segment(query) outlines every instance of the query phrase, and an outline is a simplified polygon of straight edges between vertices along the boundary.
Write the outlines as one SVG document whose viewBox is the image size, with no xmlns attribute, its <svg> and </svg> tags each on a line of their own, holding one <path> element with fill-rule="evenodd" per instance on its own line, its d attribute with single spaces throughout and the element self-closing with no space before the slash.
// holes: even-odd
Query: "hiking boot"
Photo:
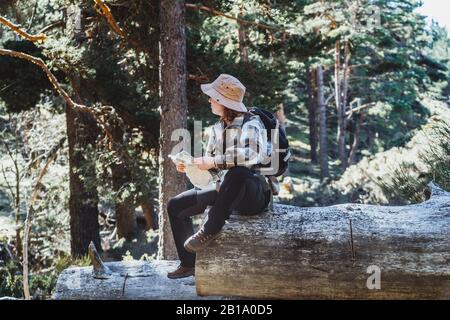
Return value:
<svg viewBox="0 0 450 320">
<path fill-rule="evenodd" d="M 188 238 L 184 244 L 185 249 L 189 252 L 194 253 L 202 250 L 206 247 L 215 239 L 220 235 L 220 232 L 213 234 L 207 234 L 202 231 L 201 229 L 193 235 L 189 238 Z"/>
<path fill-rule="evenodd" d="M 168 271 L 167 277 L 171 279 L 176 279 L 183 278 L 196 275 L 195 274 L 195 267 L 184 267 L 180 265 L 179 265 L 175 271 L 169 272 Z"/>
</svg>

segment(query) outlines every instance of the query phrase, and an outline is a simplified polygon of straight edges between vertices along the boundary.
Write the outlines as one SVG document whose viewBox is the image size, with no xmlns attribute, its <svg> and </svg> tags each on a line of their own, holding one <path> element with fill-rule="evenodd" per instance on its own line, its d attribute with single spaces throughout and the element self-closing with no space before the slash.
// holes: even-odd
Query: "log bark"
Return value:
<svg viewBox="0 0 450 320">
<path fill-rule="evenodd" d="M 93 267 L 75 267 L 64 270 L 61 274 L 58 279 L 53 298 L 57 300 L 101 300 L 124 299 L 128 300 L 151 299 L 179 300 L 184 299 L 194 300 L 203 299 L 196 294 L 194 277 L 190 277 L 176 280 L 170 279 L 166 277 L 167 271 L 173 271 L 178 265 L 177 261 L 158 260 L 151 262 L 138 261 L 116 262 L 109 262 L 104 264 L 111 270 L 111 275 L 103 279 L 98 279 L 93 277 Z"/>
<path fill-rule="evenodd" d="M 275 205 L 275 212 L 256 217 L 234 217 L 226 226 L 221 236 L 208 248 L 197 254 L 196 267 L 196 279 L 197 293 L 202 296 L 226 295 L 257 298 L 308 299 L 450 299 L 450 194 L 430 182 L 428 189 L 432 197 L 423 203 L 414 205 L 393 207 L 357 204 L 345 204 L 322 208 L 299 208 L 282 205 Z M 380 289 L 369 289 L 367 285 L 375 267 L 380 269 Z"/>
</svg>

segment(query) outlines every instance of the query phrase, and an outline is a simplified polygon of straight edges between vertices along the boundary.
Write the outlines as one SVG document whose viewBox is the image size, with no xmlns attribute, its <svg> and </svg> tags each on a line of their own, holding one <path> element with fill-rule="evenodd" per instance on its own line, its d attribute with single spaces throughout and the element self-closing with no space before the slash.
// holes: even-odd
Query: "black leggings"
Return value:
<svg viewBox="0 0 450 320">
<path fill-rule="evenodd" d="M 202 214 L 208 205 L 213 205 L 209 211 L 202 227 L 205 234 L 213 234 L 220 231 L 233 210 L 243 214 L 256 214 L 262 212 L 267 206 L 270 200 L 270 191 L 265 191 L 263 183 L 251 170 L 245 167 L 237 166 L 228 170 L 220 187 L 219 192 L 215 190 L 202 190 L 194 188 L 184 192 L 172 198 L 168 203 L 168 214 L 179 258 L 183 267 L 193 267 L 195 264 L 195 254 L 186 251 L 184 247 L 184 242 L 194 233 L 192 222 L 190 217 L 195 215 Z"/>
</svg>

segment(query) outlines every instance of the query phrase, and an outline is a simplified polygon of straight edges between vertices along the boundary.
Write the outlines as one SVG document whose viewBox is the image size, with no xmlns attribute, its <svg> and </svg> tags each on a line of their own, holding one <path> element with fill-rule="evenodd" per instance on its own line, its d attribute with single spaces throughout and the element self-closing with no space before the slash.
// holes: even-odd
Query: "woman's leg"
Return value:
<svg viewBox="0 0 450 320">
<path fill-rule="evenodd" d="M 271 192 L 268 185 L 263 185 L 267 182 L 262 181 L 259 177 L 255 176 L 254 177 L 247 179 L 245 183 L 245 191 L 242 197 L 237 205 L 236 209 L 239 214 L 250 215 L 257 214 L 263 212 L 267 207 L 270 201 Z"/>
<path fill-rule="evenodd" d="M 212 208 L 209 210 L 207 218 L 203 226 L 203 232 L 206 234 L 214 234 L 219 232 L 229 217 L 233 209 L 246 209 L 250 211 L 245 213 L 255 213 L 262 210 L 264 205 L 265 199 L 262 185 L 259 179 L 253 174 L 251 170 L 245 167 L 238 166 L 230 169 L 225 176 L 218 193 L 217 198 Z M 242 205 L 243 201 L 247 204 Z"/>
<path fill-rule="evenodd" d="M 206 191 L 198 190 L 194 188 L 186 191 L 170 199 L 167 206 L 168 214 L 179 258 L 182 266 L 185 267 L 195 267 L 195 254 L 186 251 L 183 245 L 186 240 L 194 233 L 191 218 L 191 216 L 203 213 L 207 206 L 214 203 L 218 192 L 214 190 Z"/>
</svg>

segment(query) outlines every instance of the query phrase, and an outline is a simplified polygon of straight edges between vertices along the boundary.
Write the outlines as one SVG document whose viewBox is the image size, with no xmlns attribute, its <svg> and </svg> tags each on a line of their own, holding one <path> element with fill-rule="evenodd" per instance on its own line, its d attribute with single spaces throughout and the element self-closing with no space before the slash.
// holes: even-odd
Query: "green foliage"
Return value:
<svg viewBox="0 0 450 320">
<path fill-rule="evenodd" d="M 31 110 L 9 115 L 9 121 L 1 131 L 0 160 L 0 189 L 3 194 L 8 195 L 10 208 L 6 207 L 0 208 L 0 219 L 10 218 L 16 211 L 15 198 L 20 197 L 18 222 L 13 226 L 21 232 L 29 204 L 29 196 L 36 185 L 37 176 L 43 167 L 49 150 L 58 143 L 65 136 L 64 119 L 53 110 L 52 105 L 40 99 L 39 106 Z M 30 289 L 35 298 L 48 297 L 55 283 L 57 274 L 45 272 L 41 274 L 39 270 L 51 270 L 56 262 L 57 257 L 69 251 L 68 183 L 67 151 L 63 148 L 56 160 L 52 164 L 38 187 L 38 200 L 34 207 L 35 214 L 30 238 L 29 255 L 29 261 L 32 272 L 30 279 Z M 0 270 L 2 282 L 0 291 L 0 295 L 12 295 L 20 298 L 22 294 L 20 260 L 17 239 L 8 242 L 13 259 L 8 255 L 3 260 L 7 265 L 0 264 Z M 8 233 L 9 237 L 17 235 Z M 18 172 L 19 180 L 17 180 L 16 172 Z M 20 193 L 16 192 L 16 185 Z M 0 117 L 4 117 L 3 112 Z"/>
<path fill-rule="evenodd" d="M 430 125 L 430 132 L 427 136 L 428 140 L 428 147 L 417 155 L 421 163 L 425 164 L 425 168 L 419 168 L 415 163 L 401 162 L 398 167 L 391 172 L 391 180 L 380 184 L 387 194 L 390 194 L 391 199 L 406 199 L 413 203 L 425 201 L 424 188 L 428 182 L 433 181 L 446 190 L 450 190 L 450 121 L 445 119 L 438 119 Z"/>
<path fill-rule="evenodd" d="M 156 258 L 157 249 L 158 241 L 158 232 L 154 230 L 150 230 L 146 232 L 141 234 L 140 234 L 138 238 L 132 241 L 127 241 L 123 238 L 118 240 L 108 252 L 104 254 L 104 259 L 110 259 L 115 261 L 120 260 L 128 261 L 133 260 L 144 260 L 149 261 Z"/>
<path fill-rule="evenodd" d="M 9 262 L 4 266 L 0 266 L 0 296 L 5 296 L 22 297 L 23 295 L 22 276 L 21 276 L 17 266 L 13 262 Z"/>
<path fill-rule="evenodd" d="M 291 203 L 298 205 L 323 205 L 348 201 L 377 203 L 421 201 L 420 189 L 432 178 L 448 189 L 449 165 L 448 126 L 440 125 L 434 129 L 431 139 L 424 142 L 420 130 L 434 113 L 424 96 L 443 101 L 448 100 L 450 59 L 448 33 L 436 24 L 426 27 L 425 18 L 414 12 L 420 2 L 411 0 L 368 0 L 332 1 L 302 0 L 290 1 L 244 0 L 224 1 L 210 0 L 206 5 L 227 15 L 253 22 L 245 24 L 201 10 L 186 9 L 189 130 L 196 119 L 210 123 L 218 119 L 210 113 L 206 97 L 200 90 L 200 83 L 212 81 L 221 73 L 234 74 L 248 87 L 244 103 L 275 111 L 282 103 L 288 117 L 287 128 L 293 147 L 294 160 L 291 169 L 297 193 Z M 130 200 L 135 207 L 145 199 L 157 197 L 159 118 L 159 0 L 108 1 L 115 19 L 126 35 L 126 39 L 117 36 L 95 9 L 92 0 L 38 0 L 34 1 L 4 1 L 0 3 L 0 13 L 34 33 L 63 18 L 67 4 L 79 4 L 83 9 L 85 31 L 76 39 L 62 26 L 45 32 L 50 36 L 46 42 L 36 45 L 18 38 L 10 31 L 0 32 L 0 46 L 41 57 L 72 97 L 80 96 L 84 103 L 98 111 L 105 105 L 112 106 L 106 119 L 116 141 L 115 149 L 100 130 L 96 145 L 80 146 L 87 159 L 77 172 L 86 187 L 98 191 L 101 213 L 113 212 L 115 204 Z M 0 137 L 14 153 L 12 158 L 0 144 L 0 167 L 6 171 L 0 177 L 0 215 L 10 219 L 15 209 L 11 188 L 16 183 L 15 164 L 20 172 L 20 197 L 18 229 L 23 224 L 31 192 L 47 151 L 65 135 L 64 103 L 50 91 L 50 84 L 42 71 L 29 62 L 1 56 L 0 61 Z M 68 148 L 65 144 L 40 185 L 30 249 L 32 294 L 36 297 L 48 297 L 60 271 L 72 263 L 86 264 L 88 260 L 74 262 L 69 258 L 68 167 Z M 348 41 L 351 54 L 348 103 L 360 98 L 361 104 L 372 103 L 360 134 L 359 163 L 342 173 L 335 155 L 336 112 L 333 99 L 334 63 L 334 48 L 337 40 Z M 325 97 L 331 96 L 327 104 L 330 167 L 334 181 L 319 181 L 319 168 L 308 162 L 307 125 L 307 73 L 318 63 L 324 67 Z M 151 259 L 157 247 L 157 234 L 148 233 L 132 242 L 112 241 L 105 255 L 112 259 Z M 21 274 L 16 260 L 0 266 L 0 295 L 21 296 Z M 122 165 L 127 177 L 114 186 L 113 170 Z M 109 235 L 113 227 L 108 218 L 101 217 L 102 235 Z M 96 169 L 96 176 L 86 176 L 88 166 Z M 238 31 L 244 32 L 247 40 L 239 44 Z M 349 121 L 349 129 L 355 127 L 357 118 L 353 116 Z M 71 80 L 79 84 L 78 92 L 72 91 Z M 433 141 L 431 149 L 423 149 L 422 145 Z M 247 53 L 248 62 L 243 59 L 243 48 Z M 15 245 L 13 238 L 10 243 L 14 253 Z"/>
<path fill-rule="evenodd" d="M 33 300 L 50 299 L 57 282 L 58 277 L 61 272 L 69 267 L 74 266 L 84 267 L 90 265 L 90 260 L 88 256 L 84 257 L 81 259 L 73 259 L 68 255 L 60 255 L 54 259 L 54 266 L 43 271 L 31 273 L 29 280 L 30 292 Z M 22 271 L 20 265 L 17 261 L 11 261 L 11 260 L 3 264 L 0 260 L 0 296 L 9 296 L 19 298 L 23 298 L 23 281 Z M 0 242 L 0 248 L 7 244 Z M 0 255 L 2 252 L 0 249 Z"/>
</svg>

